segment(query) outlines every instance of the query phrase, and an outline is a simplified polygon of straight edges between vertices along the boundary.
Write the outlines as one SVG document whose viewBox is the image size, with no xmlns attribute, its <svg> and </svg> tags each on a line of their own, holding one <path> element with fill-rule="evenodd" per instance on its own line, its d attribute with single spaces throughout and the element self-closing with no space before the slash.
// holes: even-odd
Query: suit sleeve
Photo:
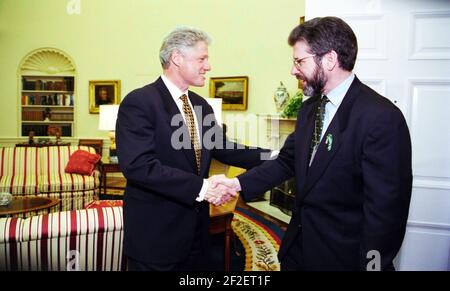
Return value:
<svg viewBox="0 0 450 291">
<path fill-rule="evenodd" d="M 271 150 L 255 147 L 251 147 L 239 144 L 232 142 L 228 139 L 224 133 L 219 134 L 219 139 L 223 141 L 219 147 L 214 148 L 213 153 L 213 157 L 223 163 L 226 164 L 242 168 L 247 169 L 247 170 L 260 165 L 266 160 L 267 160 L 270 155 Z M 220 132 L 224 132 L 221 129 Z"/>
<path fill-rule="evenodd" d="M 262 195 L 266 191 L 272 188 L 295 175 L 295 168 L 294 164 L 295 160 L 295 132 L 289 135 L 278 156 L 275 160 L 268 160 L 261 165 L 239 176 L 238 177 L 242 189 L 241 193 L 244 199 L 248 201 Z"/>
<path fill-rule="evenodd" d="M 116 127 L 117 150 L 121 169 L 124 175 L 129 182 L 134 183 L 154 193 L 179 202 L 190 205 L 194 204 L 195 200 L 203 184 L 203 179 L 196 175 L 179 169 L 166 166 L 162 164 L 157 158 L 155 154 L 155 147 L 156 143 L 155 134 L 155 126 L 150 119 L 151 113 L 150 104 L 142 104 L 137 97 L 132 94 L 126 97 L 123 101 L 119 109 Z"/>
<path fill-rule="evenodd" d="M 393 259 L 397 254 L 401 246 L 405 232 L 408 215 L 412 184 L 411 153 L 411 143 L 408 128 L 401 112 L 396 109 L 384 114 L 380 114 L 369 131 L 368 135 L 363 144 L 362 167 L 364 185 L 363 200 L 363 236 L 361 242 L 361 257 L 362 269 L 366 270 L 367 265 L 374 257 L 367 258 L 369 251 L 374 250 L 379 252 L 381 260 L 381 271 L 389 268 Z"/>
<path fill-rule="evenodd" d="M 269 157 L 271 150 L 241 145 L 230 141 L 227 137 L 222 127 L 218 126 L 218 122 L 215 118 L 212 107 L 202 98 L 198 97 L 201 101 L 205 114 L 203 125 L 206 125 L 208 129 L 203 136 L 203 145 L 206 149 L 211 150 L 212 157 L 225 164 L 234 166 L 246 169 L 250 169 L 261 164 L 265 161 L 265 156 Z"/>
</svg>

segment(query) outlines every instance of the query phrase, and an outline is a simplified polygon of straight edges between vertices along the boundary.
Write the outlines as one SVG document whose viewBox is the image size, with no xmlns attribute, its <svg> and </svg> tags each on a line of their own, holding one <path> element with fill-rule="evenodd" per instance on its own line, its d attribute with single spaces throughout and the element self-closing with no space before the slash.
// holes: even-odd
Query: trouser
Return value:
<svg viewBox="0 0 450 291">
<path fill-rule="evenodd" d="M 201 214 L 199 214 L 194 236 L 193 244 L 186 258 L 181 262 L 165 264 L 164 263 L 152 264 L 141 262 L 133 258 L 128 257 L 127 271 L 197 271 L 206 270 L 208 262 L 207 260 L 208 238 L 207 225 L 207 221 L 201 218 Z"/>
<path fill-rule="evenodd" d="M 301 263 L 301 258 L 302 252 L 301 241 L 299 237 L 298 233 L 288 250 L 286 254 L 281 260 L 280 265 L 281 271 L 299 271 L 303 270 Z"/>
</svg>

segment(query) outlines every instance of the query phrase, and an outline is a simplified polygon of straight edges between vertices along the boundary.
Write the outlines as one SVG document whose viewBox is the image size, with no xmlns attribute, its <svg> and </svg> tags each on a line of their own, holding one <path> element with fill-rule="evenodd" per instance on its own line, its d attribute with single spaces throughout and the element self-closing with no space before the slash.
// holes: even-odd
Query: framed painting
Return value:
<svg viewBox="0 0 450 291">
<path fill-rule="evenodd" d="M 304 81 L 299 80 L 298 83 L 298 87 L 299 89 L 303 89 L 305 85 L 304 82 Z M 302 24 L 305 22 L 305 16 L 301 16 L 299 20 L 299 23 Z"/>
<path fill-rule="evenodd" d="M 247 110 L 248 96 L 248 77 L 244 76 L 239 76 L 237 77 L 218 77 L 210 78 L 210 85 L 209 89 L 211 98 L 222 98 L 222 110 Z"/>
<path fill-rule="evenodd" d="M 112 104 L 120 104 L 120 80 L 113 80 L 111 81 L 89 81 L 89 113 L 99 114 L 99 105 Z"/>
</svg>

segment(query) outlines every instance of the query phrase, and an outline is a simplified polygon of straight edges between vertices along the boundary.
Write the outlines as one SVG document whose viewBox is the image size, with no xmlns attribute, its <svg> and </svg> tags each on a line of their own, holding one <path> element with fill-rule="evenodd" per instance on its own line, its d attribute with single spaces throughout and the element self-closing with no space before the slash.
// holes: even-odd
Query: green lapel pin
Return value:
<svg viewBox="0 0 450 291">
<path fill-rule="evenodd" d="M 331 151 L 332 148 L 333 138 L 332 134 L 327 134 L 325 143 L 327 146 L 327 150 L 330 151 Z"/>
</svg>

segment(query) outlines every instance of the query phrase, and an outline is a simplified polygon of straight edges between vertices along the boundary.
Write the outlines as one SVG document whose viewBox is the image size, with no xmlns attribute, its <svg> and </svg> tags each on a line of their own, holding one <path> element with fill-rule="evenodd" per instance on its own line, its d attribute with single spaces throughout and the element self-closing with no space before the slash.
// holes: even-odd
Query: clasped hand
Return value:
<svg viewBox="0 0 450 291">
<path fill-rule="evenodd" d="M 209 186 L 205 195 L 205 200 L 212 204 L 216 206 L 220 206 L 237 197 L 237 192 L 241 191 L 239 182 L 237 178 L 230 179 L 226 177 L 223 173 L 222 175 L 214 175 L 208 179 Z"/>
</svg>

